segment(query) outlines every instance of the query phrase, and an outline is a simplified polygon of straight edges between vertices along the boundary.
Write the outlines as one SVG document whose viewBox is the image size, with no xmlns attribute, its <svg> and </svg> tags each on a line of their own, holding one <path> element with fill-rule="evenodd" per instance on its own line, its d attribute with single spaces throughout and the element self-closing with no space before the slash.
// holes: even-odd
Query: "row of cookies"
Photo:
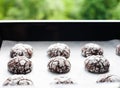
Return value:
<svg viewBox="0 0 120 88">
<path fill-rule="evenodd" d="M 70 49 L 66 44 L 56 43 L 57 44 L 53 44 L 48 47 L 47 54 L 50 59 L 50 61 L 48 63 L 48 68 L 50 72 L 57 73 L 61 74 L 69 72 L 71 68 L 71 64 L 69 60 L 67 60 L 70 56 Z"/>
<path fill-rule="evenodd" d="M 84 45 L 81 51 L 83 57 L 85 57 L 85 62 L 84 60 L 85 65 L 85 69 L 90 72 L 92 73 L 96 73 L 100 74 L 101 73 L 105 73 L 109 71 L 110 64 L 109 61 L 105 58 L 103 54 L 104 54 L 103 49 L 101 48 L 102 47 L 97 44 L 91 43 L 87 43 L 89 44 Z"/>
<path fill-rule="evenodd" d="M 3 85 L 5 86 L 10 85 L 14 86 L 15 85 L 31 85 L 33 84 L 32 80 L 29 79 L 25 77 L 25 74 L 27 74 L 31 72 L 33 67 L 32 66 L 32 61 L 30 60 L 32 57 L 33 53 L 33 49 L 30 45 L 24 44 L 15 44 L 17 45 L 13 46 L 10 52 L 10 58 L 11 58 L 7 65 L 8 69 L 8 71 L 12 74 L 14 75 L 10 77 L 6 79 L 6 80 Z"/>
<path fill-rule="evenodd" d="M 10 57 L 12 58 L 8 63 L 8 71 L 14 74 L 26 74 L 31 72 L 32 70 L 32 63 L 30 59 L 32 57 L 33 53 L 33 49 L 30 45 L 24 44 L 17 44 L 11 49 L 10 53 Z M 81 52 L 82 56 L 85 57 L 85 67 L 89 72 L 96 73 L 104 73 L 109 71 L 110 64 L 108 60 L 104 57 L 104 52 L 102 48 L 102 47 L 97 44 L 91 43 L 87 43 L 89 44 L 86 44 L 82 47 Z M 47 52 L 48 57 L 51 58 L 48 64 L 48 69 L 52 72 L 61 73 L 65 73 L 70 71 L 71 67 L 71 65 L 68 58 L 70 57 L 70 52 L 71 52 L 69 47 L 65 44 L 60 43 L 56 43 L 49 46 Z M 116 54 L 119 55 L 120 53 L 120 45 L 117 45 L 116 50 Z"/>
</svg>

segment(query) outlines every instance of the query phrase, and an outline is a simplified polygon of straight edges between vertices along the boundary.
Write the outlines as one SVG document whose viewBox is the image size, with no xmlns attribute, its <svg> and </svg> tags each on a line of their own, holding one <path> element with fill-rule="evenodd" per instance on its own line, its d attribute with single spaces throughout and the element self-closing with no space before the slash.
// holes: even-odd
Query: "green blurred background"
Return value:
<svg viewBox="0 0 120 88">
<path fill-rule="evenodd" d="M 0 19 L 3 20 L 119 20 L 120 18 L 120 0 L 0 0 Z"/>
</svg>

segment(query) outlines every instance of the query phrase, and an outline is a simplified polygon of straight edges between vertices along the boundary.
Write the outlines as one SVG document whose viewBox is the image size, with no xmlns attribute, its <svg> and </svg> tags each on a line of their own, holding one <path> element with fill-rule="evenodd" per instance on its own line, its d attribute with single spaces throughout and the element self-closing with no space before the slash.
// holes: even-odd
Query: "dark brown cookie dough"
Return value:
<svg viewBox="0 0 120 88">
<path fill-rule="evenodd" d="M 109 61 L 102 56 L 98 55 L 94 56 L 95 55 L 91 56 L 90 56 L 86 58 L 85 63 L 85 69 L 92 73 L 96 73 L 100 74 L 101 73 L 105 73 L 109 71 L 109 67 L 110 65 Z"/>
<path fill-rule="evenodd" d="M 56 43 L 51 45 L 48 47 L 47 53 L 50 58 L 58 56 L 62 56 L 66 58 L 66 59 L 70 57 L 70 48 L 65 44 L 60 43 Z"/>
<path fill-rule="evenodd" d="M 26 44 L 17 44 L 13 47 L 12 48 L 10 52 L 10 57 L 13 58 L 17 56 L 26 56 L 27 58 L 31 58 L 33 54 L 33 49 L 30 45 Z"/>
<path fill-rule="evenodd" d="M 96 55 L 103 55 L 103 49 L 97 44 L 91 43 L 87 43 L 89 44 L 85 44 L 82 48 L 81 50 L 82 56 L 87 57 L 87 56 Z"/>
<path fill-rule="evenodd" d="M 18 57 L 14 57 L 14 59 L 10 60 L 8 63 L 8 70 L 10 73 L 17 74 L 26 74 L 31 72 L 32 70 L 32 62 L 24 56 L 16 56 Z"/>
<path fill-rule="evenodd" d="M 99 83 L 110 82 L 120 82 L 120 77 L 116 75 L 112 75 L 110 74 L 108 75 L 103 75 L 95 82 Z"/>
<path fill-rule="evenodd" d="M 70 62 L 63 57 L 59 56 L 57 57 L 51 58 L 51 59 L 48 64 L 48 67 L 49 71 L 56 73 L 66 73 L 70 71 L 71 67 L 71 66 Z"/>
<path fill-rule="evenodd" d="M 26 78 L 22 76 L 14 76 L 12 77 L 11 77 L 5 80 L 6 81 L 2 84 L 5 86 L 9 86 L 8 85 L 12 86 L 19 85 L 33 85 L 33 82 L 29 79 Z"/>
</svg>

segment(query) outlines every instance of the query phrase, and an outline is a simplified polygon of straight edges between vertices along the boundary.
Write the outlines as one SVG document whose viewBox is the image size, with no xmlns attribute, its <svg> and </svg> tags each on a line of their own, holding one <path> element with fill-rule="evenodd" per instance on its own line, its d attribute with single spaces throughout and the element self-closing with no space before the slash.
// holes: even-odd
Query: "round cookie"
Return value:
<svg viewBox="0 0 120 88">
<path fill-rule="evenodd" d="M 116 53 L 119 57 L 120 55 L 120 45 L 119 43 L 116 47 Z"/>
<path fill-rule="evenodd" d="M 8 62 L 8 71 L 13 74 L 26 74 L 31 72 L 32 70 L 32 62 L 24 56 L 18 56 L 16 57 L 15 57 L 11 60 Z"/>
<path fill-rule="evenodd" d="M 63 57 L 59 56 L 57 57 L 51 58 L 51 59 L 48 64 L 48 67 L 49 71 L 56 73 L 66 73 L 70 71 L 71 67 L 71 66 L 70 62 Z"/>
<path fill-rule="evenodd" d="M 33 49 L 30 45 L 26 44 L 17 44 L 13 47 L 12 48 L 10 52 L 10 57 L 13 58 L 17 56 L 26 56 L 27 58 L 31 58 L 33 54 Z"/>
<path fill-rule="evenodd" d="M 120 82 L 120 77 L 116 75 L 112 75 L 110 74 L 108 75 L 103 75 L 95 82 L 99 83 L 110 82 Z"/>
<path fill-rule="evenodd" d="M 13 76 L 9 78 L 5 80 L 6 81 L 2 84 L 5 86 L 9 86 L 8 85 L 12 86 L 19 85 L 33 85 L 33 82 L 29 79 L 26 78 L 22 76 Z"/>
<path fill-rule="evenodd" d="M 96 55 L 103 55 L 103 49 L 97 44 L 91 43 L 87 43 L 89 44 L 85 44 L 81 50 L 81 52 L 82 56 L 87 57 L 87 56 Z"/>
<path fill-rule="evenodd" d="M 53 83 L 58 84 L 74 84 L 76 82 L 72 82 L 74 81 L 70 78 L 65 76 L 61 76 L 54 79 L 55 82 Z"/>
<path fill-rule="evenodd" d="M 90 72 L 92 73 L 96 73 L 100 74 L 101 73 L 105 73 L 109 71 L 109 67 L 110 65 L 109 61 L 102 56 L 98 55 L 95 55 L 87 57 L 84 63 L 85 63 L 85 69 Z"/>
<path fill-rule="evenodd" d="M 70 48 L 65 44 L 60 43 L 56 43 L 51 45 L 48 47 L 47 53 L 50 58 L 58 56 L 62 56 L 66 58 L 66 59 L 70 57 Z"/>
</svg>

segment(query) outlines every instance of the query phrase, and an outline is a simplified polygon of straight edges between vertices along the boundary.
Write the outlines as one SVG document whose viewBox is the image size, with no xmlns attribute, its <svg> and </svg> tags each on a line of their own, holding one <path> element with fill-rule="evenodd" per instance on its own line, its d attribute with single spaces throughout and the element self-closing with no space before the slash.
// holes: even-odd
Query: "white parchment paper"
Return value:
<svg viewBox="0 0 120 88">
<path fill-rule="evenodd" d="M 0 88 L 4 88 L 3 83 L 8 77 L 14 75 L 9 73 L 7 68 L 7 64 L 10 59 L 9 54 L 10 54 L 10 50 L 15 44 L 20 43 L 24 43 L 29 44 L 33 47 L 34 51 L 33 57 L 31 59 L 33 63 L 33 69 L 31 73 L 24 75 L 28 78 L 32 79 L 32 80 L 34 84 L 33 86 L 21 86 L 24 88 L 62 88 L 118 88 L 120 83 L 98 83 L 97 85 L 96 80 L 101 76 L 99 75 L 104 75 L 102 74 L 93 74 L 86 71 L 85 72 L 84 66 L 84 62 L 85 58 L 81 56 L 81 49 L 83 45 L 90 42 L 99 44 L 104 50 L 104 56 L 109 60 L 110 64 L 110 71 L 107 73 L 104 74 L 108 74 L 112 74 L 120 76 L 120 56 L 117 56 L 115 53 L 115 49 L 117 44 L 120 44 L 120 41 L 118 40 L 113 40 L 109 41 L 84 41 L 86 42 L 80 41 L 51 41 L 47 41 L 31 42 L 19 41 L 21 42 L 11 41 L 3 41 L 0 53 Z M 69 59 L 68 59 L 71 63 L 72 67 L 70 72 L 65 74 L 55 74 L 48 71 L 47 66 L 49 59 L 46 52 L 49 45 L 57 42 L 66 44 L 70 47 L 71 51 L 71 54 Z M 58 77 L 60 76 L 66 76 L 72 78 L 74 81 L 75 79 L 75 84 L 74 84 L 68 85 L 70 84 L 64 85 L 55 85 L 54 82 L 54 78 Z M 7 88 L 13 88 L 13 86 L 7 86 Z M 17 86 L 18 88 L 20 87 L 18 86 Z M 14 87 L 16 87 L 15 85 Z"/>
</svg>

